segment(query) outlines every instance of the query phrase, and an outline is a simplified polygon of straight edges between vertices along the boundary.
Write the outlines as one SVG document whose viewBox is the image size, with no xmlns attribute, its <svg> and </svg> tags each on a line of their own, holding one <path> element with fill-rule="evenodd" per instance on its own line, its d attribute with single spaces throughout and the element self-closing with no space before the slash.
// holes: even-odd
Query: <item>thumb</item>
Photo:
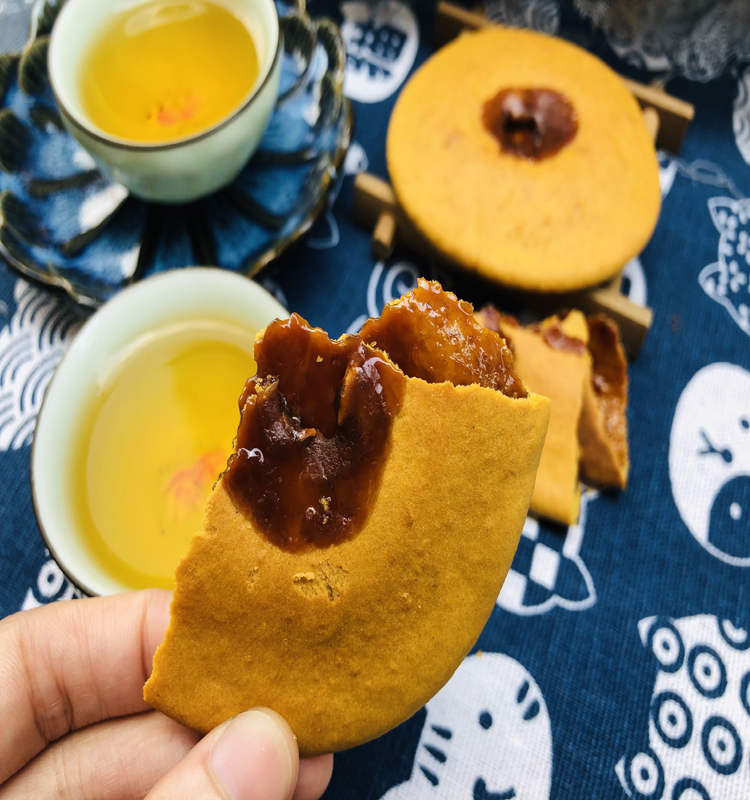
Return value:
<svg viewBox="0 0 750 800">
<path fill-rule="evenodd" d="M 171 770 L 160 780 L 147 796 L 146 800 L 289 800 L 297 783 L 299 760 L 296 740 L 289 726 L 281 716 L 269 709 L 254 709 L 243 713 L 219 726 L 208 734 Z"/>
</svg>

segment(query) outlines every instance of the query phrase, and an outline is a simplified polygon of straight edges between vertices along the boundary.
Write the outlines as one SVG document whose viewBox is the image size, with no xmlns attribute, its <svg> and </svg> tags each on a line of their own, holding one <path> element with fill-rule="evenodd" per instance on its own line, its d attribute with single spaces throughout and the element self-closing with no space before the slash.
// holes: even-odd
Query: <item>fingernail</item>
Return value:
<svg viewBox="0 0 750 800">
<path fill-rule="evenodd" d="M 261 710 L 253 710 L 240 714 L 229 723 L 211 749 L 208 760 L 209 768 L 226 795 L 233 800 L 285 800 L 290 794 L 293 769 L 293 758 L 285 736 L 275 718 Z"/>
</svg>

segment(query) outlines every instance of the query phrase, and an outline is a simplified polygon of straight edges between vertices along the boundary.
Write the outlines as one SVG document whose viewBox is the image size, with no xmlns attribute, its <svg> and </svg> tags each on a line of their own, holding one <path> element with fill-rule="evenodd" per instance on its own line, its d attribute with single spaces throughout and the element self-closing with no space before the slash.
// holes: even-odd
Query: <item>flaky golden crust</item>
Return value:
<svg viewBox="0 0 750 800">
<path fill-rule="evenodd" d="M 585 481 L 598 485 L 625 488 L 629 470 L 629 451 L 627 437 L 627 419 L 626 414 L 628 385 L 626 356 L 619 338 L 619 331 L 615 323 L 603 316 L 590 318 L 589 324 L 594 326 L 591 341 L 594 362 L 595 380 L 588 382 L 584 390 L 583 407 L 579 424 L 579 440 L 581 448 L 581 472 Z"/>
<path fill-rule="evenodd" d="M 626 487 L 629 466 L 627 443 L 624 433 L 620 434 L 614 442 L 611 433 L 608 429 L 593 387 L 589 384 L 584 390 L 583 407 L 579 425 L 579 439 L 581 450 L 581 470 L 583 478 L 588 482 L 596 486 L 616 487 L 622 489 Z"/>
<path fill-rule="evenodd" d="M 394 109 L 387 136 L 387 165 L 398 201 L 421 233 L 449 260 L 507 285 L 533 291 L 564 292 L 594 285 L 609 278 L 645 246 L 655 227 L 660 205 L 657 159 L 639 107 L 622 80 L 600 60 L 569 42 L 528 31 L 493 26 L 458 38 L 430 58 L 406 84 Z M 579 127 L 574 139 L 554 155 L 536 162 L 500 151 L 499 142 L 482 126 L 482 106 L 502 89 L 541 88 L 559 92 L 571 101 L 577 112 Z"/>
<path fill-rule="evenodd" d="M 517 400 L 475 385 L 460 388 L 408 378 L 402 407 L 393 424 L 390 449 L 376 501 L 360 533 L 351 541 L 301 554 L 286 553 L 270 544 L 234 506 L 220 480 L 207 503 L 203 531 L 195 536 L 177 571 L 170 626 L 154 660 L 154 671 L 145 688 L 146 701 L 187 726 L 205 732 L 236 713 L 254 706 L 269 706 L 288 719 L 304 756 L 337 751 L 368 741 L 407 719 L 442 687 L 470 650 L 491 612 L 514 554 L 527 511 L 549 415 L 549 401 L 537 395 Z"/>
<path fill-rule="evenodd" d="M 515 369 L 528 389 L 550 398 L 550 423 L 540 462 L 530 506 L 532 513 L 569 525 L 577 522 L 580 504 L 578 424 L 582 409 L 584 389 L 590 383 L 591 361 L 587 352 L 577 353 L 553 348 L 545 340 L 541 332 L 533 329 L 513 326 L 506 322 L 503 329 L 507 329 L 512 342 Z M 568 335 L 578 332 L 574 324 L 580 316 L 585 327 L 585 320 L 579 312 L 572 312 L 562 325 Z"/>
</svg>

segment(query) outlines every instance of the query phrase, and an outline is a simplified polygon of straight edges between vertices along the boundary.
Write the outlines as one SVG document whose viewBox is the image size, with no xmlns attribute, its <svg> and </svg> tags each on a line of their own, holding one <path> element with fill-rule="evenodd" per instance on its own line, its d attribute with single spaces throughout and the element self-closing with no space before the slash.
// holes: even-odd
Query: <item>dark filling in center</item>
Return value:
<svg viewBox="0 0 750 800">
<path fill-rule="evenodd" d="M 578 355 L 582 355 L 586 353 L 587 347 L 585 343 L 579 339 L 567 335 L 563 330 L 560 321 L 556 320 L 550 324 L 546 325 L 541 328 L 541 332 L 548 345 L 554 349 L 572 353 Z"/>
<path fill-rule="evenodd" d="M 601 316 L 588 318 L 589 338 L 589 347 L 592 358 L 592 381 L 597 402 L 603 418 L 619 463 L 624 464 L 627 460 L 626 410 L 627 388 L 627 366 L 619 346 L 619 338 L 617 328 L 613 322 Z"/>
<path fill-rule="evenodd" d="M 434 383 L 450 381 L 454 386 L 476 384 L 497 390 L 510 397 L 525 398 L 527 393 L 520 379 L 512 369 L 512 355 L 501 335 L 483 327 L 474 319 L 472 306 L 443 291 L 439 284 L 420 279 L 418 287 L 402 298 L 397 304 L 386 306 L 379 319 L 369 319 L 363 327 L 361 334 L 363 339 L 387 353 L 390 359 L 401 368 L 406 375 Z"/>
<path fill-rule="evenodd" d="M 499 141 L 502 151 L 535 161 L 541 160 L 557 153 L 575 137 L 578 129 L 578 122 L 576 110 L 565 96 L 552 90 L 511 88 L 503 90 L 484 104 L 482 118 L 485 128 Z"/>
<path fill-rule="evenodd" d="M 240 399 L 241 418 L 234 452 L 222 480 L 234 503 L 275 546 L 294 552 L 327 546 L 353 537 L 361 527 L 377 493 L 387 454 L 391 424 L 400 409 L 408 375 L 432 382 L 450 381 L 456 385 L 478 384 L 496 389 L 512 397 L 527 397 L 526 391 L 511 367 L 512 357 L 502 338 L 473 321 L 471 306 L 442 291 L 440 285 L 420 280 L 418 288 L 394 305 L 387 306 L 380 319 L 367 321 L 360 334 L 333 341 L 295 314 L 288 320 L 271 323 L 255 346 L 258 375 L 247 382 Z"/>
</svg>

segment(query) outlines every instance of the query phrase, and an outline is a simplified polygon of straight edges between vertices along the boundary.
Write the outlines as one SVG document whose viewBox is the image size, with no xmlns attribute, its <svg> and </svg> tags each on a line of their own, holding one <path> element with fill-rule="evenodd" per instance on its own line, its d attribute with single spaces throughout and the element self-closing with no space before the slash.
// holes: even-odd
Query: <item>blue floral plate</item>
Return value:
<svg viewBox="0 0 750 800">
<path fill-rule="evenodd" d="M 0 256 L 14 269 L 34 281 L 61 288 L 83 307 L 97 307 L 125 286 L 157 272 L 194 265 L 213 265 L 252 276 L 307 230 L 325 205 L 327 193 L 338 177 L 351 135 L 354 120 L 350 103 L 343 96 L 345 53 L 338 27 L 328 20 L 311 21 L 304 10 L 304 0 L 277 0 L 284 50 L 279 98 L 259 149 L 232 185 L 204 199 L 178 207 L 148 203 L 129 195 L 125 188 L 103 176 L 92 159 L 63 128 L 48 81 L 46 60 L 49 33 L 64 0 L 43 0 L 34 11 L 29 42 L 21 55 L 0 55 Z"/>
</svg>

